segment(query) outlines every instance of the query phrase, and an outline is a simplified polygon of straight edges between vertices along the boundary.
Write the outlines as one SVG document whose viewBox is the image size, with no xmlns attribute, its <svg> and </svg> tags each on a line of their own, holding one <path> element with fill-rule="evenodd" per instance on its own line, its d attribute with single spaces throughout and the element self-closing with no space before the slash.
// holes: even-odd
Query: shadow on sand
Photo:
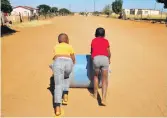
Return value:
<svg viewBox="0 0 167 118">
<path fill-rule="evenodd" d="M 99 93 L 98 93 L 97 97 L 97 101 L 99 106 L 104 106 L 101 104 L 101 100 L 102 100 Z M 93 93 L 94 93 L 92 88 L 88 88 L 88 90 L 92 97 L 93 99 Z"/>
<path fill-rule="evenodd" d="M 93 66 L 93 62 L 91 56 L 92 55 L 86 55 L 87 63 L 86 67 L 87 71 L 87 77 L 88 77 L 90 81 L 90 86 L 89 84 L 88 90 L 92 97 L 93 97 L 93 90 L 94 92 L 93 88 L 94 84 L 93 79 L 94 73 Z M 99 106 L 102 106 L 101 102 L 101 98 L 99 93 L 98 92 L 97 101 Z M 99 77 L 99 84 L 101 80 L 100 79 L 100 74 Z"/>
<path fill-rule="evenodd" d="M 50 84 L 48 88 L 47 88 L 50 92 L 52 96 L 52 104 L 53 108 L 55 108 L 54 99 L 54 93 L 55 85 L 54 78 L 53 74 L 50 78 Z M 62 97 L 64 95 L 64 91 L 63 93 Z"/>
<path fill-rule="evenodd" d="M 50 86 L 47 88 L 50 92 L 52 96 L 52 103 L 54 109 L 54 91 L 55 85 L 54 78 L 53 74 L 50 78 Z"/>
<path fill-rule="evenodd" d="M 15 30 L 10 28 L 11 27 L 9 27 L 5 25 L 4 25 L 2 26 L 1 27 L 1 37 L 9 35 L 12 35 L 14 33 L 19 32 Z"/>
</svg>

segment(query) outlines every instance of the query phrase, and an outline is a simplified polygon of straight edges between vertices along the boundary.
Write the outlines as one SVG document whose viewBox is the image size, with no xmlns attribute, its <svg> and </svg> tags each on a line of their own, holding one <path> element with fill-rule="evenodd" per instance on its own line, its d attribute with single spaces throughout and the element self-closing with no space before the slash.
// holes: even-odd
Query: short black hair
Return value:
<svg viewBox="0 0 167 118">
<path fill-rule="evenodd" d="M 66 40 L 62 40 L 61 37 L 62 35 L 63 37 L 63 35 L 67 37 L 67 41 L 68 39 L 68 35 L 64 33 L 61 33 L 58 37 L 58 41 L 59 43 L 66 42 Z"/>
<path fill-rule="evenodd" d="M 105 29 L 101 27 L 100 27 L 98 28 L 97 28 L 95 33 L 95 37 L 105 37 Z"/>
</svg>

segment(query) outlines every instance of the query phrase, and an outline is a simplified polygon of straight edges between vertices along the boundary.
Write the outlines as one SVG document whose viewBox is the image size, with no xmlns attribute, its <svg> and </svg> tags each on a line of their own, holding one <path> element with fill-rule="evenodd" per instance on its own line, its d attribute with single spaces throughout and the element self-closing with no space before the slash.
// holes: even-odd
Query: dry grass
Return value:
<svg viewBox="0 0 167 118">
<path fill-rule="evenodd" d="M 24 22 L 16 25 L 16 27 L 34 27 L 48 24 L 51 24 L 51 21 L 43 21 L 33 20 L 35 21 L 28 22 Z"/>
</svg>

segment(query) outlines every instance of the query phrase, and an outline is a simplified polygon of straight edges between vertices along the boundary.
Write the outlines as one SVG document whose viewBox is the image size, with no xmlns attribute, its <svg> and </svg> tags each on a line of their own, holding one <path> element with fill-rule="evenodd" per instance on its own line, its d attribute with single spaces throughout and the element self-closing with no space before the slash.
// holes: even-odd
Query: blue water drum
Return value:
<svg viewBox="0 0 167 118">
<path fill-rule="evenodd" d="M 71 81 L 70 86 L 72 88 L 93 88 L 93 74 L 94 76 L 93 65 L 92 60 L 90 55 L 76 55 L 76 63 L 70 76 Z M 99 75 L 99 87 L 101 87 L 101 75 Z"/>
</svg>

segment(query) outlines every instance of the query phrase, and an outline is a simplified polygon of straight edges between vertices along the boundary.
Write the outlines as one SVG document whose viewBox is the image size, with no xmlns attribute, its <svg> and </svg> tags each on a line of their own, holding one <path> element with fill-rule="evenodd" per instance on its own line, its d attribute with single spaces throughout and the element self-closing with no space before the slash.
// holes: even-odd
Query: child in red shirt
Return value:
<svg viewBox="0 0 167 118">
<path fill-rule="evenodd" d="M 98 76 L 101 70 L 102 74 L 102 99 L 101 104 L 105 106 L 106 106 L 106 97 L 108 85 L 108 72 L 110 61 L 111 54 L 110 51 L 110 46 L 108 40 L 104 38 L 105 36 L 105 30 L 102 28 L 97 28 L 96 30 L 95 37 L 97 37 L 93 39 L 91 45 L 91 55 L 93 60 L 94 70 L 95 71 L 94 78 L 94 97 L 97 98 L 98 92 Z"/>
</svg>

